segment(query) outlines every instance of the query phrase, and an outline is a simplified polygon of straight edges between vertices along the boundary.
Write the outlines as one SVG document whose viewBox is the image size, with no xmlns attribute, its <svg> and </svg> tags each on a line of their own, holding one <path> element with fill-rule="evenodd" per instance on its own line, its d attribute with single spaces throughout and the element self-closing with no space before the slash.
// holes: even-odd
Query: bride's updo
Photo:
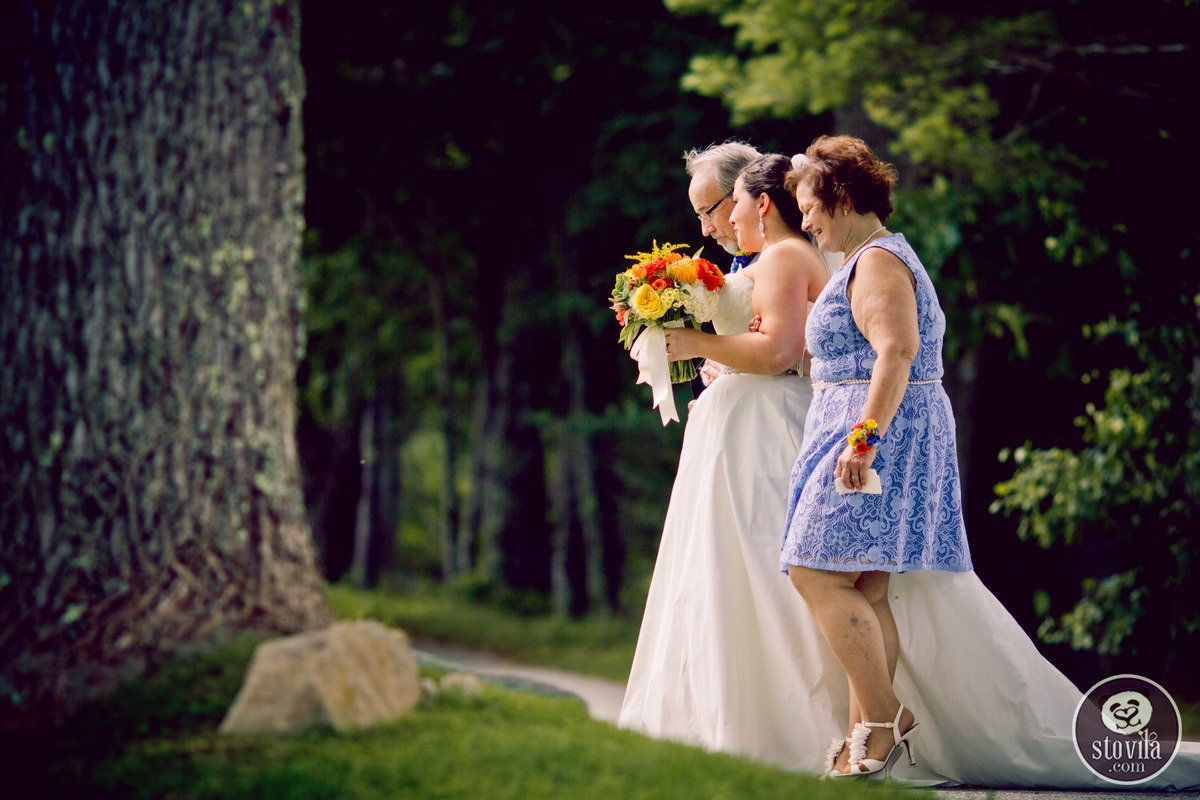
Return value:
<svg viewBox="0 0 1200 800">
<path fill-rule="evenodd" d="M 801 233 L 803 218 L 792 194 L 785 187 L 785 179 L 793 167 L 792 160 L 783 155 L 769 154 L 758 157 L 738 173 L 748 194 L 755 198 L 763 194 L 768 195 L 784 223 L 795 233 Z"/>
</svg>

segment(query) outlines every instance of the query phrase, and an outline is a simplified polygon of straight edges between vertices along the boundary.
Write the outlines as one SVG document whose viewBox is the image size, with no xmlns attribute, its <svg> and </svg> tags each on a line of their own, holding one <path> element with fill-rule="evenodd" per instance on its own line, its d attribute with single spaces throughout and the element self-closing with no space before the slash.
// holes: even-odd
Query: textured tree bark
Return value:
<svg viewBox="0 0 1200 800">
<path fill-rule="evenodd" d="M 295 444 L 294 374 L 301 345 L 297 264 L 303 198 L 300 110 L 305 85 L 298 57 L 297 2 L 27 0 L 6 15 L 0 46 L 6 77 L 0 104 L 0 540 L 0 717 L 29 720 L 103 692 L 188 643 L 209 643 L 238 630 L 297 631 L 329 621 L 302 509 Z"/>
</svg>

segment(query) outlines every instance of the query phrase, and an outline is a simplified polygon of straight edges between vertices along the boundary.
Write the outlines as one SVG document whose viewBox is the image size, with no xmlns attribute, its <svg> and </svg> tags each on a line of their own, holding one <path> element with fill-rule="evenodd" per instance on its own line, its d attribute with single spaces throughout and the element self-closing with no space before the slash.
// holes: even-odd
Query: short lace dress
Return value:
<svg viewBox="0 0 1200 800">
<path fill-rule="evenodd" d="M 852 319 L 847 287 L 861 253 L 834 273 L 808 318 L 805 334 L 812 357 L 813 402 L 805 426 L 802 448 L 790 477 L 790 497 L 781 552 L 781 571 L 786 573 L 790 564 L 834 571 L 883 571 L 896 573 L 917 570 L 967 571 L 973 569 L 962 514 L 954 419 L 948 398 L 940 382 L 945 321 L 933 284 L 915 253 L 902 234 L 890 234 L 870 244 L 895 254 L 915 275 L 920 347 L 910 369 L 910 382 L 895 417 L 885 433 L 872 466 L 881 478 L 882 494 L 838 493 L 834 486 L 834 467 L 853 425 L 861 420 L 876 354 Z"/>
</svg>

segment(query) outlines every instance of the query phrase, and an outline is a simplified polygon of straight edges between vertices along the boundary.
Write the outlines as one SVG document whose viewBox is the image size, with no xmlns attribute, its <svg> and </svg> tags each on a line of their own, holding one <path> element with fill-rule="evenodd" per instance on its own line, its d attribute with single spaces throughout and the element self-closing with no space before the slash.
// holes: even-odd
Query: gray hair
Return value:
<svg viewBox="0 0 1200 800">
<path fill-rule="evenodd" d="M 731 193 L 737 176 L 742 169 L 761 155 L 754 147 L 734 139 L 721 144 L 713 145 L 703 150 L 692 150 L 685 152 L 684 157 L 687 174 L 693 177 L 701 166 L 712 164 L 714 168 L 714 178 L 722 193 Z"/>
</svg>

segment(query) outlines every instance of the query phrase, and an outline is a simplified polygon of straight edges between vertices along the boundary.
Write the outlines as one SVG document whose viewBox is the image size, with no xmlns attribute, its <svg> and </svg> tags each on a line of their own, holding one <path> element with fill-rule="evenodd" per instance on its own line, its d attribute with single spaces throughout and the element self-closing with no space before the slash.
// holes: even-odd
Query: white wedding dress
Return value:
<svg viewBox="0 0 1200 800">
<path fill-rule="evenodd" d="M 1026 633 L 974 573 L 929 570 L 894 574 L 889 584 L 891 606 L 900 636 L 900 655 L 895 682 L 896 695 L 912 709 L 922 726 L 913 746 L 918 766 L 912 769 L 903 757 L 891 775 L 896 780 L 927 784 L 968 784 L 977 786 L 1076 789 L 1092 788 L 1111 791 L 1200 790 L 1200 742 L 1183 742 L 1171 764 L 1160 775 L 1144 783 L 1128 786 L 1108 782 L 1089 771 L 1077 754 L 1072 736 L 1075 712 L 1083 694 L 1041 654 Z"/>
<path fill-rule="evenodd" d="M 796 591 L 778 569 L 778 552 L 786 507 L 788 479 L 796 457 L 812 391 L 809 379 L 795 374 L 768 376 L 734 372 L 722 375 L 700 395 L 689 414 L 681 454 L 619 723 L 621 727 L 718 751 L 737 753 L 792 769 L 819 771 L 829 739 L 845 727 L 846 688 L 841 669 Z M 742 271 L 727 276 L 713 323 L 718 334 L 744 333 L 750 321 L 753 283 Z"/>
<path fill-rule="evenodd" d="M 734 753 L 802 772 L 821 773 L 830 739 L 845 735 L 849 706 L 845 676 L 798 593 L 777 569 L 789 481 L 811 395 L 809 379 L 794 375 L 762 376 L 736 372 L 722 376 L 703 392 L 691 411 L 619 723 L 624 728 L 717 751 Z M 1039 653 L 1029 637 L 974 573 L 931 570 L 892 575 L 889 598 L 901 640 L 895 691 L 922 724 L 915 742 L 916 769 L 902 758 L 891 777 L 915 785 L 972 785 L 996 787 L 1127 789 L 1091 774 L 1075 752 L 1071 731 L 1081 692 Z M 714 326 L 718 333 L 744 333 L 751 317 L 752 281 L 740 272 L 727 276 Z M 1184 742 L 1171 765 L 1159 777 L 1131 789 L 1200 790 L 1200 743 Z"/>
</svg>

